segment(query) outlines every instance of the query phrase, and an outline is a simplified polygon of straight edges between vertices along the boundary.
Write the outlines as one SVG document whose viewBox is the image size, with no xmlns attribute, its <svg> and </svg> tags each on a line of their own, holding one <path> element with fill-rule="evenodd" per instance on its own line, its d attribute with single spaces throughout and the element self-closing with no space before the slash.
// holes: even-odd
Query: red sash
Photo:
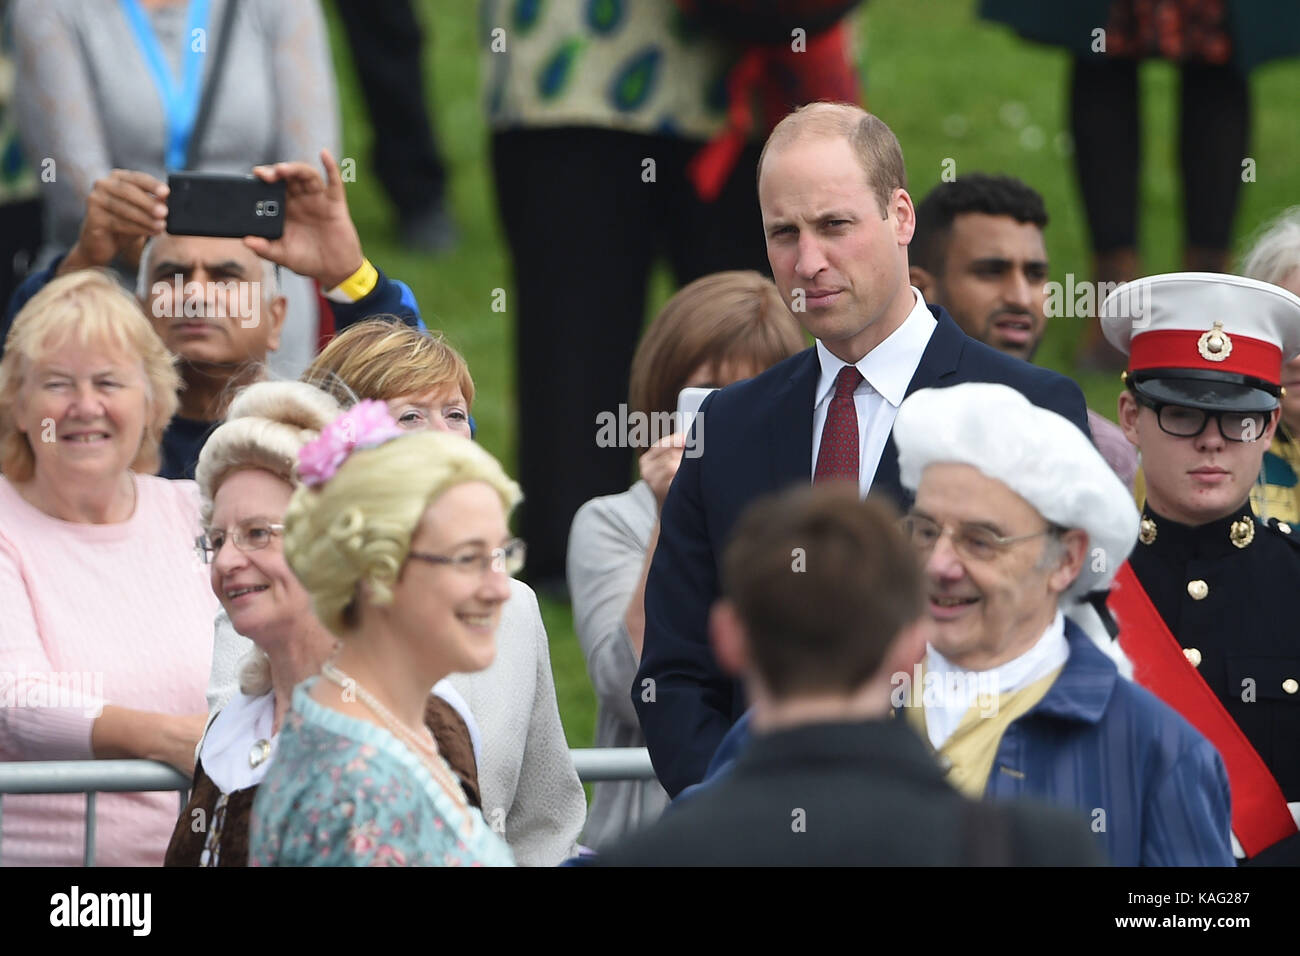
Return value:
<svg viewBox="0 0 1300 956">
<path fill-rule="evenodd" d="M 1215 694 L 1184 655 L 1182 647 L 1170 631 L 1139 582 L 1127 560 L 1119 571 L 1107 603 L 1120 626 L 1120 645 L 1134 665 L 1134 679 L 1179 712 L 1217 748 L 1225 763 L 1231 786 L 1233 830 L 1246 853 L 1252 857 L 1273 844 L 1298 832 L 1282 791 L 1267 766 Z"/>
</svg>

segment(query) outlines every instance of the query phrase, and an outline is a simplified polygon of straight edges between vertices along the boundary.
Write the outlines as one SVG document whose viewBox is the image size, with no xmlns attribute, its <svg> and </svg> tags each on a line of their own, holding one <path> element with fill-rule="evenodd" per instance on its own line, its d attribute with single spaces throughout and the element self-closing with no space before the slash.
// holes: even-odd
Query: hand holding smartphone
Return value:
<svg viewBox="0 0 1300 956">
<path fill-rule="evenodd" d="M 171 234 L 235 238 L 258 236 L 268 239 L 281 239 L 284 229 L 286 188 L 283 182 L 268 183 L 252 176 L 188 172 L 173 172 L 168 177 L 169 194 L 168 201 L 167 232 Z"/>
</svg>

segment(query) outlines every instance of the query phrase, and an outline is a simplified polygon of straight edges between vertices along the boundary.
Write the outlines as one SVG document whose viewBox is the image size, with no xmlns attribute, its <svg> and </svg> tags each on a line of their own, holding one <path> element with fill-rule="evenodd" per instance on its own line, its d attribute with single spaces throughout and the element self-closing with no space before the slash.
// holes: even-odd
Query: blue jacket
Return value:
<svg viewBox="0 0 1300 956">
<path fill-rule="evenodd" d="M 1002 738 L 985 791 L 986 799 L 998 801 L 1029 798 L 1085 812 L 1112 864 L 1122 866 L 1234 866 L 1230 837 L 1230 799 L 1226 770 L 1216 749 L 1180 715 L 1142 687 L 1121 678 L 1114 665 L 1073 621 L 1066 620 L 1066 635 L 1071 653 L 1062 671 L 1040 703 L 1010 725 Z M 748 712 L 727 735 L 710 765 L 704 782 L 679 796 L 682 801 L 727 773 L 750 736 Z"/>
<path fill-rule="evenodd" d="M 695 421 L 693 436 L 703 454 L 684 456 L 662 510 L 659 538 L 646 586 L 644 653 L 631 694 L 658 778 L 671 795 L 698 781 L 727 730 L 747 707 L 741 687 L 718 668 L 708 642 L 707 625 L 710 608 L 717 595 L 721 559 L 738 515 L 756 498 L 811 481 L 813 436 L 812 409 L 821 366 L 812 347 L 749 379 L 710 394 Z M 1002 383 L 1016 389 L 1037 405 L 1063 415 L 1088 435 L 1086 404 L 1078 385 L 1064 376 L 997 351 L 965 335 L 943 308 L 930 306 L 937 323 L 906 391 L 909 395 L 919 389 L 977 381 Z M 909 498 L 901 484 L 896 444 L 890 434 L 873 478 L 872 490 L 905 507 Z"/>
</svg>

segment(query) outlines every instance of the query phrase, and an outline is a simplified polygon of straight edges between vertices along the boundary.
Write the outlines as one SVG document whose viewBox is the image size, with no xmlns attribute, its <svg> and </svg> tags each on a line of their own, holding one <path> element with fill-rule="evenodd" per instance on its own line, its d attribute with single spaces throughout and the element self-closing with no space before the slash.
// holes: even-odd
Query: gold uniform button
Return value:
<svg viewBox="0 0 1300 956">
<path fill-rule="evenodd" d="M 1300 682 L 1293 678 L 1288 678 L 1282 682 L 1282 689 L 1288 694 L 1295 695 L 1300 689 Z"/>
<path fill-rule="evenodd" d="M 1209 588 L 1206 582 L 1200 579 L 1196 579 L 1189 582 L 1187 586 L 1187 592 L 1192 599 L 1199 601 L 1204 599 L 1209 594 Z"/>
<path fill-rule="evenodd" d="M 1285 534 L 1292 534 L 1292 527 L 1286 522 L 1279 521 L 1276 526 L 1278 530 Z"/>
<path fill-rule="evenodd" d="M 1199 649 L 1193 647 L 1183 649 L 1184 656 L 1187 660 L 1194 668 L 1198 668 L 1202 660 L 1202 655 Z"/>
</svg>

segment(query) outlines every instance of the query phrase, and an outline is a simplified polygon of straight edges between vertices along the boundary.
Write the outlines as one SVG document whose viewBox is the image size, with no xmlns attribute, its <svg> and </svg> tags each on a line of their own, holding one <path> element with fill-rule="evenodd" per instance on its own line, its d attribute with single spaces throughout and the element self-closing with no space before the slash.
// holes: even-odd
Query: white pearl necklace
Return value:
<svg viewBox="0 0 1300 956">
<path fill-rule="evenodd" d="M 468 814 L 468 801 L 459 782 L 439 753 L 435 739 L 426 726 L 427 741 L 422 740 L 417 734 L 400 721 L 366 689 L 330 662 L 326 662 L 321 669 L 322 675 L 340 687 L 353 690 L 361 701 L 377 716 L 387 729 L 407 745 L 462 812 Z"/>
</svg>

